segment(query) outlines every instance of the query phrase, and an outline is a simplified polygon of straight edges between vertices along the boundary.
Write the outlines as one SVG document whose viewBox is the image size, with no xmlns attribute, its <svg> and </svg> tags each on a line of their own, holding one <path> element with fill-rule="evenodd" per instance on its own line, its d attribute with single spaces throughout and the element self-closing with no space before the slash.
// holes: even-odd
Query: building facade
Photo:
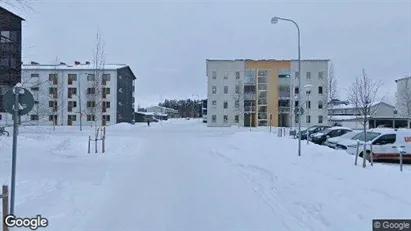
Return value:
<svg viewBox="0 0 411 231">
<path fill-rule="evenodd" d="M 22 22 L 24 19 L 1 7 L 0 8 L 0 113 L 5 112 L 2 102 L 3 96 L 7 90 L 13 87 L 21 81 L 21 68 L 22 46 Z"/>
<path fill-rule="evenodd" d="M 301 69 L 303 73 L 301 80 L 301 86 L 306 86 L 302 90 L 298 88 L 298 61 L 294 60 L 206 60 L 206 65 L 208 81 L 207 104 L 207 126 L 230 126 L 234 125 L 249 126 L 274 126 L 293 127 L 298 125 L 298 116 L 294 116 L 294 107 L 304 107 L 304 114 L 301 118 L 301 126 L 308 126 L 328 123 L 327 97 L 328 67 L 329 60 L 301 60 Z M 298 102 L 297 97 L 301 93 L 302 103 Z"/>
<path fill-rule="evenodd" d="M 83 125 L 96 123 L 96 126 L 101 126 L 110 125 L 123 122 L 131 122 L 134 118 L 134 101 L 135 83 L 136 77 L 128 65 L 106 64 L 103 69 L 96 69 L 88 62 L 82 64 L 76 61 L 73 66 L 62 63 L 55 65 L 44 65 L 34 62 L 22 66 L 22 81 L 23 87 L 27 89 L 32 93 L 35 100 L 35 104 L 31 112 L 21 118 L 22 123 L 37 125 L 50 125 L 71 126 L 80 125 L 80 120 Z M 0 124 L 8 124 L 12 123 L 10 115 L 2 113 L 2 118 Z"/>
<path fill-rule="evenodd" d="M 396 102 L 395 106 L 398 111 L 398 115 L 405 118 L 411 118 L 411 76 L 395 80 L 397 86 L 396 95 Z"/>
</svg>

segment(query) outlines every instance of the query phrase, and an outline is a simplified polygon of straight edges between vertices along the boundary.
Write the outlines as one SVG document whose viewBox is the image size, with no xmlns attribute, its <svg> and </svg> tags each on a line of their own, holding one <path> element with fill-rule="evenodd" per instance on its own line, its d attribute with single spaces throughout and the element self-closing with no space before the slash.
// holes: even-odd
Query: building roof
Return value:
<svg viewBox="0 0 411 231">
<path fill-rule="evenodd" d="M 338 105 L 334 105 L 332 109 L 354 109 L 357 107 L 353 104 L 342 104 Z M 380 101 L 379 102 L 375 102 L 370 106 L 372 107 L 376 106 L 380 104 L 384 104 L 389 106 L 391 107 L 395 107 L 387 103 Z"/>
<path fill-rule="evenodd" d="M 92 70 L 96 68 L 91 64 L 80 64 L 76 65 L 60 64 L 23 64 L 22 67 L 23 70 Z M 129 65 L 123 64 L 105 64 L 104 67 L 105 70 L 116 70 L 118 69 L 127 67 Z"/>
<path fill-rule="evenodd" d="M 206 59 L 206 61 L 233 61 L 231 62 L 238 61 L 298 61 L 298 59 L 230 59 Z M 327 62 L 331 60 L 329 59 L 301 59 L 302 62 L 309 61 L 322 61 L 322 62 L 326 61 Z"/>
<path fill-rule="evenodd" d="M 395 80 L 395 82 L 403 80 L 410 79 L 411 77 L 410 75 L 409 77 L 405 77 Z"/>
<path fill-rule="evenodd" d="M 5 8 L 0 6 L 0 10 L 6 11 L 6 12 L 15 17 L 21 20 L 21 21 L 25 21 L 25 19 L 18 15 L 10 11 Z"/>
</svg>

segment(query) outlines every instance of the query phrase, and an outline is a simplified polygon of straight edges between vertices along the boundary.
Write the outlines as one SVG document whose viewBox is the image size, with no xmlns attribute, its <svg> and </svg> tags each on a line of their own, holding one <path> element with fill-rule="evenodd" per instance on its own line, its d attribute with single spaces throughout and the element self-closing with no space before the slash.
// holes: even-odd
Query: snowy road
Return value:
<svg viewBox="0 0 411 231">
<path fill-rule="evenodd" d="M 185 231 L 216 230 L 273 230 L 273 226 L 282 231 L 291 230 L 295 231 L 302 230 L 293 222 L 286 223 L 280 209 L 274 209 L 265 203 L 238 171 L 226 165 L 212 155 L 213 142 L 216 137 L 210 139 L 208 134 L 197 130 L 189 131 L 174 130 L 172 126 L 166 130 L 162 129 L 146 130 L 144 146 L 141 150 L 142 155 L 138 155 L 124 167 L 121 173 L 111 177 L 112 182 L 105 182 L 111 187 L 102 191 L 94 206 L 77 226 L 75 230 L 99 230 L 103 231 L 122 230 L 180 230 Z M 134 150 L 131 146 L 129 150 Z"/>
</svg>

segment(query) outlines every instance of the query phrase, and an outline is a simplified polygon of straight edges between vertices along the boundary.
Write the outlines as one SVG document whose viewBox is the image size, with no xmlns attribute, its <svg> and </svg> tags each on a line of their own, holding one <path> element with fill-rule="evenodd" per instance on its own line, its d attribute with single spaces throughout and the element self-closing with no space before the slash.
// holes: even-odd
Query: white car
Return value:
<svg viewBox="0 0 411 231">
<path fill-rule="evenodd" d="M 325 143 L 324 144 L 329 147 L 335 149 L 337 144 L 341 141 L 348 140 L 350 140 L 357 135 L 361 133 L 361 131 L 351 131 L 353 132 L 349 132 L 341 136 L 336 137 L 327 139 Z"/>
<path fill-rule="evenodd" d="M 411 129 L 376 129 L 372 129 L 367 132 L 367 144 L 371 144 L 366 146 L 366 152 L 372 154 L 374 160 L 398 160 L 400 155 L 399 150 L 404 151 L 403 156 L 403 160 L 411 160 Z M 362 157 L 363 153 L 364 138 L 364 134 L 361 132 L 357 138 L 360 142 L 361 147 L 359 151 L 359 156 Z M 356 142 L 355 143 L 347 145 L 347 152 L 355 156 L 357 147 L 356 148 Z"/>
</svg>

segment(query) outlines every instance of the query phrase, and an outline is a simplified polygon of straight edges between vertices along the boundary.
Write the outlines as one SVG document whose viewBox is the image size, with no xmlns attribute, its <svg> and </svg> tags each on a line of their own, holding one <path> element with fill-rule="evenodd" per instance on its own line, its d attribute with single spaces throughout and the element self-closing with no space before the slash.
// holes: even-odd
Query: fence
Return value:
<svg viewBox="0 0 411 231">
<path fill-rule="evenodd" d="M 8 214 L 9 214 L 8 191 L 8 187 L 7 185 L 3 185 L 2 188 L 2 194 L 0 194 L 0 198 L 2 199 L 2 230 L 5 231 L 9 231 L 9 229 L 5 222 L 5 219 Z"/>
<path fill-rule="evenodd" d="M 89 136 L 88 145 L 88 153 L 92 152 L 91 151 L 91 142 L 94 141 L 95 143 L 95 153 L 98 153 L 98 141 L 102 141 L 101 142 L 102 153 L 105 153 L 105 145 L 106 131 L 106 127 L 102 127 L 104 128 L 97 128 L 96 133 L 93 140 L 91 136 Z"/>
</svg>

